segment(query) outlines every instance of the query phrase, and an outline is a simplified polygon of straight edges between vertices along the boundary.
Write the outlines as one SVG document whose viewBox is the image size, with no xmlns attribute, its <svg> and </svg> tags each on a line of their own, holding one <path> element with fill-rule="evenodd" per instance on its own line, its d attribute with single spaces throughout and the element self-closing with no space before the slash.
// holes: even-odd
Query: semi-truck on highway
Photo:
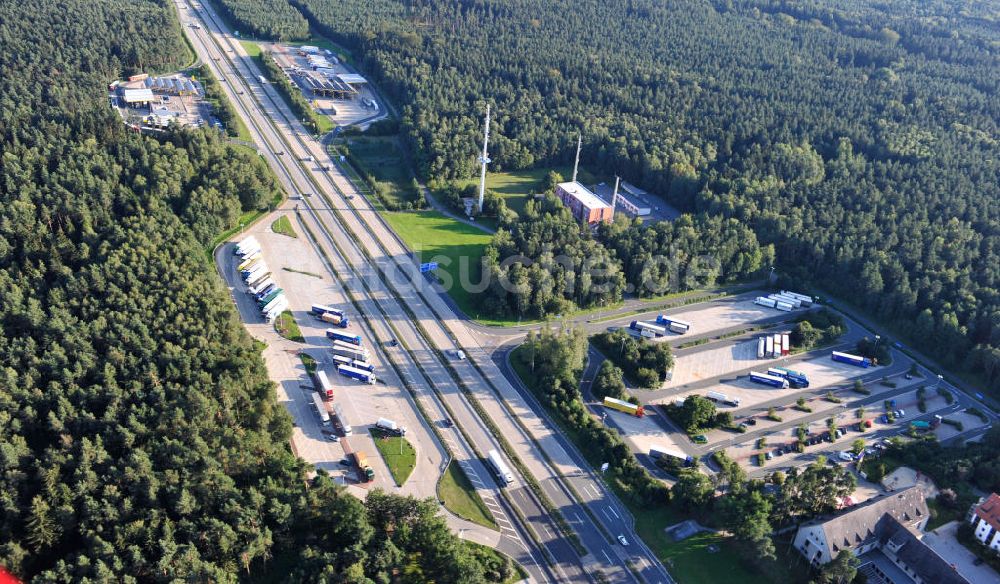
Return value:
<svg viewBox="0 0 1000 584">
<path fill-rule="evenodd" d="M 836 351 L 832 351 L 831 355 L 832 361 L 842 362 L 864 368 L 871 366 L 871 362 L 868 358 Z"/>
<path fill-rule="evenodd" d="M 687 322 L 664 315 L 661 314 L 656 317 L 656 322 L 657 324 L 665 327 L 671 331 L 679 334 L 683 334 L 689 331 L 691 325 Z"/>
<path fill-rule="evenodd" d="M 642 418 L 644 415 L 644 408 L 640 405 L 633 404 L 629 402 L 609 397 L 605 397 L 603 403 L 605 407 L 626 413 L 633 416 Z"/>
<path fill-rule="evenodd" d="M 358 468 L 360 479 L 364 482 L 369 482 L 374 480 L 375 475 L 374 471 L 368 462 L 365 453 L 361 451 L 355 451 L 353 454 L 357 468 Z"/>
<path fill-rule="evenodd" d="M 666 329 L 667 328 L 650 323 L 638 321 L 631 321 L 630 328 L 642 334 L 644 333 L 651 334 L 656 337 L 660 337 L 666 335 Z"/>
<path fill-rule="evenodd" d="M 783 377 L 766 373 L 762 373 L 754 371 L 750 371 L 750 380 L 756 383 L 784 389 L 788 387 L 789 381 Z"/>
<path fill-rule="evenodd" d="M 317 369 L 315 374 L 317 391 L 323 398 L 328 400 L 334 398 L 334 391 L 333 386 L 328 377 L 325 371 Z"/>
<path fill-rule="evenodd" d="M 376 423 L 376 427 L 389 433 L 401 437 L 406 435 L 406 428 L 401 426 L 394 421 L 386 418 L 379 418 Z"/>
<path fill-rule="evenodd" d="M 326 337 L 335 341 L 339 341 L 357 346 L 361 346 L 362 342 L 362 336 L 341 332 L 334 329 L 326 329 Z"/>
<path fill-rule="evenodd" d="M 348 365 L 338 365 L 338 371 L 341 375 L 361 381 L 368 384 L 376 384 L 376 378 L 374 374 Z"/>
<path fill-rule="evenodd" d="M 510 470 L 498 452 L 494 449 L 489 451 L 487 458 L 489 465 L 496 475 L 502 487 L 510 485 L 513 481 L 513 476 Z"/>
<path fill-rule="evenodd" d="M 733 406 L 738 407 L 740 403 L 740 399 L 735 397 L 730 397 L 722 393 L 714 391 L 710 391 L 706 394 L 706 398 L 712 401 Z"/>
</svg>

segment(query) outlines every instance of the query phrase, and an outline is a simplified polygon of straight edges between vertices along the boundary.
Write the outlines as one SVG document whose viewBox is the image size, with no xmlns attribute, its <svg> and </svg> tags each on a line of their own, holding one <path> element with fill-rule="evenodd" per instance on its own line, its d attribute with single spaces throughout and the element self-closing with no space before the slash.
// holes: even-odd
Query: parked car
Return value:
<svg viewBox="0 0 1000 584">
<path fill-rule="evenodd" d="M 692 436 L 692 441 L 698 444 L 707 444 L 708 441 L 706 436 L 700 434 L 693 437 Z"/>
<path fill-rule="evenodd" d="M 765 454 L 766 461 L 767 460 L 771 460 L 773 457 L 771 452 L 770 451 Z"/>
</svg>

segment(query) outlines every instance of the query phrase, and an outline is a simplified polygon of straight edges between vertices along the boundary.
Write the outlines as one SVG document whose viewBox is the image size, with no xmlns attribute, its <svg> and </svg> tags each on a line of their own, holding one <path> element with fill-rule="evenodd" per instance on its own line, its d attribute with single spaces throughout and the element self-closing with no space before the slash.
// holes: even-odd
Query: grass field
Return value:
<svg viewBox="0 0 1000 584">
<path fill-rule="evenodd" d="M 456 515 L 472 522 L 494 530 L 498 529 L 489 510 L 473 487 L 465 474 L 455 461 L 451 461 L 439 482 L 437 488 L 438 498 L 443 501 L 446 508 Z"/>
<path fill-rule="evenodd" d="M 505 199 L 508 207 L 521 214 L 531 194 L 537 194 L 542 192 L 546 176 L 551 169 L 559 173 L 568 181 L 572 175 L 572 166 L 568 165 L 562 167 L 499 172 L 487 172 L 487 189 L 495 191 Z M 578 180 L 586 184 L 591 184 L 595 179 L 593 175 L 581 169 L 578 174 Z M 479 178 L 471 178 L 456 182 L 459 186 L 463 187 L 470 184 L 478 184 Z"/>
<path fill-rule="evenodd" d="M 418 199 L 419 194 L 404 158 L 398 138 L 390 136 L 382 137 L 350 136 L 346 138 L 346 145 L 357 162 L 362 168 L 358 169 L 363 173 L 370 175 L 379 183 L 384 185 L 384 196 L 399 205 Z"/>
<path fill-rule="evenodd" d="M 243 48 L 251 58 L 258 58 L 261 54 L 261 50 L 260 46 L 256 43 L 251 41 L 243 40 L 239 41 Z"/>
<path fill-rule="evenodd" d="M 284 235 L 289 237 L 296 238 L 298 237 L 291 224 L 287 216 L 283 215 L 271 223 L 271 230 L 275 233 Z"/>
<path fill-rule="evenodd" d="M 393 436 L 377 428 L 370 428 L 370 432 L 373 437 L 376 446 L 389 469 L 394 480 L 398 486 L 403 486 L 415 467 L 416 453 L 411 443 L 402 437 Z"/>
<path fill-rule="evenodd" d="M 305 353 L 300 353 L 299 356 L 306 370 L 307 374 L 311 375 L 316 372 L 317 367 L 317 363 L 315 359 L 311 356 Z"/>
<path fill-rule="evenodd" d="M 275 319 L 274 324 L 274 328 L 279 335 L 289 340 L 296 342 L 306 342 L 295 319 L 291 311 L 286 310 Z"/>
<path fill-rule="evenodd" d="M 464 280 L 473 285 L 479 283 L 481 260 L 485 247 L 491 241 L 491 235 L 433 211 L 414 212 L 387 212 L 383 214 L 393 229 L 424 262 L 437 261 L 441 263 L 437 272 L 445 281 L 445 286 L 456 303 L 465 314 L 485 324 L 510 325 L 517 321 L 481 319 L 471 292 L 461 285 L 460 273 L 463 264 L 467 267 Z"/>
</svg>

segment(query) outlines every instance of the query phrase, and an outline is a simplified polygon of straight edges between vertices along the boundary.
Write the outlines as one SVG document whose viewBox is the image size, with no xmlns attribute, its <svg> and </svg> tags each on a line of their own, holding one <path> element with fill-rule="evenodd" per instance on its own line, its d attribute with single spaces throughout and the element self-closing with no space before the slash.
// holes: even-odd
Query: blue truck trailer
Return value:
<svg viewBox="0 0 1000 584">
<path fill-rule="evenodd" d="M 867 358 L 837 351 L 833 351 L 831 355 L 832 360 L 849 364 L 860 367 L 866 368 L 871 365 L 871 361 Z"/>
<path fill-rule="evenodd" d="M 332 340 L 338 340 L 347 343 L 359 346 L 362 344 L 362 336 L 341 332 L 334 329 L 326 329 L 326 337 Z"/>
<path fill-rule="evenodd" d="M 750 378 L 753 382 L 779 388 L 788 388 L 789 382 L 784 377 L 752 371 L 750 373 Z"/>
</svg>

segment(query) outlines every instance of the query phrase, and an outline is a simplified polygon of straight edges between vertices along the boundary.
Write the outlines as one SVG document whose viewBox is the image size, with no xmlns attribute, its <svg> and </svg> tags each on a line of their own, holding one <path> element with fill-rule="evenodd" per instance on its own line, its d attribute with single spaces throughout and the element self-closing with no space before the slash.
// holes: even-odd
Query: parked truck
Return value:
<svg viewBox="0 0 1000 584">
<path fill-rule="evenodd" d="M 358 346 L 361 346 L 362 342 L 362 337 L 358 335 L 341 332 L 334 329 L 326 329 L 326 337 L 335 341 L 340 341 Z"/>
<path fill-rule="evenodd" d="M 360 479 L 364 482 L 369 482 L 374 480 L 375 475 L 374 471 L 368 462 L 367 457 L 363 451 L 355 451 L 353 454 L 357 468 L 358 468 Z"/>
<path fill-rule="evenodd" d="M 790 333 L 782 333 L 781 338 L 781 352 L 782 356 L 786 356 L 790 354 Z"/>
<path fill-rule="evenodd" d="M 341 316 L 337 314 L 327 312 L 329 313 L 323 313 L 319 318 L 323 321 L 329 324 L 342 328 L 346 328 L 349 323 L 349 319 L 345 316 Z"/>
<path fill-rule="evenodd" d="M 375 365 L 366 361 L 360 360 L 353 360 L 348 364 L 351 366 L 365 371 L 374 372 L 375 370 Z"/>
<path fill-rule="evenodd" d="M 768 297 L 773 299 L 777 302 L 785 302 L 789 304 L 794 308 L 798 308 L 801 307 L 801 300 L 791 297 L 778 294 L 773 294 Z"/>
<path fill-rule="evenodd" d="M 317 304 L 311 305 L 311 310 L 312 314 L 318 317 L 325 313 L 331 313 L 343 316 L 343 311 L 325 305 Z"/>
<path fill-rule="evenodd" d="M 343 436 L 351 436 L 353 433 L 353 429 L 344 414 L 342 406 L 338 403 L 335 403 L 327 402 L 334 417 L 333 419 L 338 429 Z"/>
<path fill-rule="evenodd" d="M 782 311 L 790 311 L 794 309 L 793 305 L 787 302 L 781 301 L 776 301 L 775 308 Z"/>
<path fill-rule="evenodd" d="M 283 294 L 279 294 L 272 299 L 269 303 L 261 308 L 261 314 L 266 315 L 271 315 L 275 313 L 279 314 L 288 307 L 288 300 Z"/>
<path fill-rule="evenodd" d="M 836 351 L 832 351 L 831 355 L 832 361 L 842 362 L 864 368 L 871 366 L 871 362 L 868 358 Z"/>
<path fill-rule="evenodd" d="M 813 303 L 813 297 L 805 295 L 790 291 L 782 290 L 780 292 L 781 295 L 792 297 L 797 299 L 801 301 L 802 306 L 807 307 L 811 306 Z"/>
<path fill-rule="evenodd" d="M 603 403 L 604 406 L 640 418 L 644 416 L 644 408 L 640 405 L 633 404 L 629 402 L 609 397 L 605 397 Z"/>
<path fill-rule="evenodd" d="M 266 306 L 273 300 L 283 293 L 283 289 L 276 287 L 269 292 L 258 300 L 257 299 L 258 308 L 262 309 Z"/>
<path fill-rule="evenodd" d="M 666 333 L 666 328 L 651 323 L 638 321 L 631 321 L 630 328 L 642 334 L 645 330 L 657 337 L 664 336 Z"/>
<path fill-rule="evenodd" d="M 770 298 L 766 297 L 757 297 L 754 302 L 755 304 L 760 305 L 765 307 L 774 308 L 776 303 L 776 301 Z"/>
<path fill-rule="evenodd" d="M 255 251 L 260 251 L 260 245 L 254 236 L 250 236 L 239 242 L 238 242 L 234 248 L 234 255 L 245 256 Z"/>
<path fill-rule="evenodd" d="M 332 348 L 333 354 L 349 358 L 352 360 L 367 360 L 368 356 L 367 352 L 356 347 L 352 349 L 342 346 L 334 345 Z"/>
<path fill-rule="evenodd" d="M 341 375 L 352 378 L 371 385 L 375 384 L 377 380 L 373 373 L 350 366 L 346 365 L 338 365 L 338 371 Z"/>
<path fill-rule="evenodd" d="M 766 343 L 765 339 L 762 337 L 758 338 L 757 358 L 762 359 L 765 357 Z"/>
<path fill-rule="evenodd" d="M 656 317 L 656 324 L 665 327 L 671 331 L 680 334 L 685 334 L 690 328 L 690 324 L 684 321 L 661 314 Z"/>
<path fill-rule="evenodd" d="M 736 397 L 730 397 L 723 393 L 712 391 L 710 391 L 706 394 L 706 398 L 712 401 L 723 404 L 738 407 L 740 403 L 740 399 Z"/>
<path fill-rule="evenodd" d="M 399 425 L 394 421 L 386 418 L 379 418 L 376 423 L 376 427 L 396 436 L 405 436 L 406 432 L 406 428 Z"/>
<path fill-rule="evenodd" d="M 768 335 L 769 336 L 764 337 L 765 345 L 765 349 L 764 354 L 766 358 L 772 358 L 774 355 L 774 344 L 772 336 Z"/>
<path fill-rule="evenodd" d="M 749 375 L 751 380 L 756 383 L 784 389 L 788 387 L 789 381 L 783 377 L 766 373 L 762 373 L 754 371 L 751 371 Z"/>
<path fill-rule="evenodd" d="M 314 375 L 315 377 L 315 384 L 317 392 L 325 399 L 329 400 L 334 397 L 334 389 L 325 371 L 317 369 Z"/>
<path fill-rule="evenodd" d="M 792 387 L 797 388 L 805 388 L 809 387 L 809 382 L 807 377 L 804 373 L 779 367 L 773 367 L 768 369 L 767 373 L 770 375 L 780 376 L 788 380 Z"/>
</svg>

